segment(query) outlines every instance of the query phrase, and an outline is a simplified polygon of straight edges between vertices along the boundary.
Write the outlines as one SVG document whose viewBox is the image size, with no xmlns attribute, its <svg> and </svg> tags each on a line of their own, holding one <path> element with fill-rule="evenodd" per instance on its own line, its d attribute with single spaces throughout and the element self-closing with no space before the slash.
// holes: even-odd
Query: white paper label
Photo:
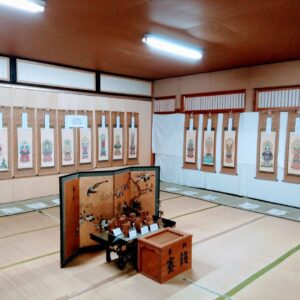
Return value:
<svg viewBox="0 0 300 300">
<path fill-rule="evenodd" d="M 3 114 L 4 113 L 0 112 L 0 129 L 4 128 L 3 127 Z"/>
<path fill-rule="evenodd" d="M 266 133 L 271 133 L 272 129 L 272 118 L 270 117 L 268 117 L 266 123 Z"/>
<path fill-rule="evenodd" d="M 27 117 L 28 116 L 26 112 L 22 112 L 22 127 L 23 129 L 27 129 L 28 128 Z"/>
<path fill-rule="evenodd" d="M 295 123 L 295 130 L 296 134 L 300 134 L 300 117 L 297 117 Z"/>
<path fill-rule="evenodd" d="M 151 232 L 156 231 L 159 229 L 158 226 L 158 224 L 156 223 L 150 225 L 150 230 Z"/>
<path fill-rule="evenodd" d="M 44 120 L 45 122 L 45 129 L 49 129 L 50 127 L 50 115 L 49 114 L 45 114 Z"/>
<path fill-rule="evenodd" d="M 119 236 L 123 234 L 120 228 L 119 227 L 114 229 L 113 228 L 113 233 L 115 236 Z"/>
<path fill-rule="evenodd" d="M 141 232 L 142 236 L 143 234 L 147 234 L 149 231 L 149 230 L 148 226 L 144 226 L 141 228 Z"/>
<path fill-rule="evenodd" d="M 120 116 L 117 116 L 116 119 L 116 128 L 120 128 Z"/>
<path fill-rule="evenodd" d="M 190 131 L 193 130 L 194 126 L 194 119 L 192 118 L 190 118 L 189 123 L 189 129 Z"/>
<path fill-rule="evenodd" d="M 229 119 L 228 117 L 228 131 L 232 131 L 233 119 L 231 116 Z"/>
<path fill-rule="evenodd" d="M 207 121 L 207 131 L 210 132 L 212 127 L 212 119 L 209 118 Z"/>
<path fill-rule="evenodd" d="M 129 233 L 129 237 L 130 239 L 138 237 L 137 236 L 137 232 L 134 228 L 133 230 L 130 230 Z"/>
<path fill-rule="evenodd" d="M 107 116 L 103 115 L 101 117 L 101 127 L 104 128 L 106 127 L 106 117 Z"/>
<path fill-rule="evenodd" d="M 133 115 L 131 118 L 131 127 L 132 129 L 135 128 L 135 118 Z"/>
<path fill-rule="evenodd" d="M 85 115 L 66 115 L 65 118 L 65 128 L 88 128 L 88 117 Z"/>
</svg>

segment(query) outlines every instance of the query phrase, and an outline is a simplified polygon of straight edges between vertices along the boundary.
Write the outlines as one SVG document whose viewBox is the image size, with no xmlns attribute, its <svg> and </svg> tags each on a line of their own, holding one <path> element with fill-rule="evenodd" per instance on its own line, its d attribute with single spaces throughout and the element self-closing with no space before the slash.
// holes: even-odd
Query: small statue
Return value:
<svg viewBox="0 0 300 300">
<path fill-rule="evenodd" d="M 129 221 L 127 222 L 123 224 L 122 223 L 121 229 L 125 237 L 129 237 L 129 233 L 131 226 L 130 222 Z"/>
</svg>

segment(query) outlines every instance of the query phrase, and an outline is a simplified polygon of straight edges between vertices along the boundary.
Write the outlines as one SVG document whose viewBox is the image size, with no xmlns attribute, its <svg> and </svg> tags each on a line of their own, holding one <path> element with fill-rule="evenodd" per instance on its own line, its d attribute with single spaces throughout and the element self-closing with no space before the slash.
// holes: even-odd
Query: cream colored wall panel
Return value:
<svg viewBox="0 0 300 300">
<path fill-rule="evenodd" d="M 92 91 L 96 91 L 95 82 L 95 78 L 96 74 L 92 72 L 78 70 L 57 66 L 47 64 L 28 61 L 17 59 L 17 82 L 21 83 L 25 83 L 58 87 L 87 90 Z"/>
<path fill-rule="evenodd" d="M 0 80 L 9 81 L 10 79 L 10 69 L 9 58 L 0 56 Z"/>
<path fill-rule="evenodd" d="M 101 74 L 100 77 L 100 84 L 101 92 L 108 92 L 112 93 L 125 94 L 145 96 L 151 97 L 152 93 L 152 86 L 150 81 L 139 80 L 135 79 L 127 78 L 113 75 Z"/>
<path fill-rule="evenodd" d="M 140 154 L 139 159 L 140 165 L 149 165 L 151 161 L 151 118 L 152 120 L 151 110 L 152 102 L 131 99 L 127 97 L 118 97 L 98 96 L 60 92 L 56 91 L 45 91 L 16 87 L 4 87 L 0 86 L 0 105 L 41 108 L 61 109 L 80 110 L 78 109 L 95 110 L 102 110 L 132 112 L 138 112 L 141 121 L 139 129 L 140 131 Z M 0 180 L 0 188 L 1 192 L 0 203 L 16 201 L 25 199 L 50 195 L 58 194 L 58 180 L 59 176 L 41 176 L 18 179 Z"/>
</svg>

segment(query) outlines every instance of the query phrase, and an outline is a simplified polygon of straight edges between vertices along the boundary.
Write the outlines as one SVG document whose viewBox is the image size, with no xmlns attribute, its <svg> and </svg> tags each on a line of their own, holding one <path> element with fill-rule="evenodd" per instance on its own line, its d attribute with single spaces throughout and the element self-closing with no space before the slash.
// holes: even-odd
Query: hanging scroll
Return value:
<svg viewBox="0 0 300 300">
<path fill-rule="evenodd" d="M 11 111 L 10 107 L 0 107 L 0 179 L 6 179 L 11 177 L 11 157 L 10 153 L 12 152 L 10 150 L 11 146 L 11 140 L 10 136 L 11 130 L 10 122 L 11 118 Z"/>
<path fill-rule="evenodd" d="M 77 150 L 75 146 L 76 142 L 76 129 L 72 128 L 66 128 L 65 119 L 66 121 L 66 115 L 75 115 L 75 111 L 68 111 L 58 110 L 58 121 L 59 135 L 60 165 L 59 163 L 60 172 L 72 172 L 76 171 L 76 164 L 77 156 L 76 158 Z"/>
<path fill-rule="evenodd" d="M 14 176 L 17 177 L 32 176 L 36 175 L 35 164 L 35 134 L 34 136 L 35 128 L 35 118 L 34 109 L 30 108 L 14 108 L 13 114 L 14 116 L 14 143 L 16 146 L 14 153 L 14 162 L 15 160 L 14 169 Z"/>
<path fill-rule="evenodd" d="M 126 148 L 124 144 L 125 139 L 124 136 L 124 113 L 122 112 L 112 112 L 113 131 L 112 138 L 112 145 L 111 149 L 112 153 L 112 161 L 113 159 L 112 165 L 114 166 L 119 165 L 123 165 L 124 164 L 125 150 Z"/>
<path fill-rule="evenodd" d="M 77 170 L 85 170 L 92 169 L 94 168 L 93 161 L 93 149 L 94 145 L 93 140 L 93 112 L 91 111 L 77 111 L 77 116 L 79 116 L 83 118 L 86 118 L 86 122 L 82 125 L 83 127 L 77 129 L 78 144 L 77 147 L 78 158 L 77 160 L 78 164 L 77 168 L 79 169 Z"/>
<path fill-rule="evenodd" d="M 217 117 L 218 117 L 216 114 L 212 115 L 208 114 L 210 115 L 204 115 L 203 120 L 203 130 L 202 151 L 202 166 L 201 170 L 208 172 L 215 172 L 215 151 L 216 153 L 215 144 L 216 139 Z"/>
<path fill-rule="evenodd" d="M 185 129 L 184 134 L 185 132 L 184 141 L 184 157 L 183 168 L 192 169 L 197 169 L 197 162 L 198 146 L 197 148 L 198 140 L 198 131 L 199 115 L 187 114 L 185 116 Z"/>
<path fill-rule="evenodd" d="M 284 181 L 292 183 L 300 184 L 300 111 L 293 111 L 288 113 L 288 120 L 286 144 L 285 167 L 284 177 Z"/>
<path fill-rule="evenodd" d="M 56 124 L 56 111 L 52 110 L 38 109 L 37 112 L 37 118 L 38 140 L 38 175 L 48 175 L 57 173 L 57 151 L 56 147 L 57 143 Z"/>
<path fill-rule="evenodd" d="M 237 153 L 238 133 L 239 117 L 239 113 L 233 113 L 228 114 L 223 114 L 223 139 L 222 156 L 222 160 L 221 173 L 236 175 L 237 173 Z"/>
<path fill-rule="evenodd" d="M 273 180 L 277 180 L 277 157 L 278 141 L 279 119 L 279 113 L 262 112 L 260 113 L 259 122 L 258 142 L 257 147 L 258 147 L 257 154 L 257 172 L 256 179 Z"/>
<path fill-rule="evenodd" d="M 96 148 L 97 164 L 96 162 L 97 167 L 109 167 L 111 166 L 110 145 L 110 112 L 108 111 L 97 111 L 95 112 L 96 120 L 96 124 L 97 136 L 96 134 L 97 142 Z"/>
<path fill-rule="evenodd" d="M 138 163 L 139 151 L 139 114 L 137 113 L 132 113 L 128 112 L 127 115 L 127 128 L 128 128 L 127 132 L 127 136 L 128 140 L 127 141 L 127 164 L 136 164 Z"/>
</svg>

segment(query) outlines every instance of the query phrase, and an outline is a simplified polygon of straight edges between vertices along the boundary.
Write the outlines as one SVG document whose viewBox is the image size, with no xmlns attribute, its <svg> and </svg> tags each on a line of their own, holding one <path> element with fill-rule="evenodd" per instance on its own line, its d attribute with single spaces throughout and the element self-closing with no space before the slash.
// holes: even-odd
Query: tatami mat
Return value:
<svg viewBox="0 0 300 300">
<path fill-rule="evenodd" d="M 0 217 L 4 216 L 8 216 L 12 215 L 21 214 L 33 211 L 38 211 L 40 210 L 59 206 L 60 202 L 59 197 L 59 195 L 53 195 L 55 196 L 50 196 L 39 198 L 30 199 L 16 202 L 1 204 L 0 205 Z"/>
<path fill-rule="evenodd" d="M 0 218 L 0 239 L 2 238 L 27 232 L 39 230 L 59 225 L 59 219 L 57 220 L 46 216 L 38 212 L 31 212 L 29 213 L 10 216 Z"/>
<path fill-rule="evenodd" d="M 59 268 L 59 207 L 49 208 L 14 216 L 0 218 L 0 281 L 1 299 L 107 299 L 111 300 L 123 298 L 134 299 L 205 299 L 262 299 L 266 300 L 297 299 L 299 292 L 297 281 L 299 270 L 299 252 L 279 262 L 277 266 L 259 278 L 251 278 L 300 243 L 300 223 L 273 217 L 249 210 L 220 205 L 215 197 L 221 198 L 223 194 L 216 194 L 205 191 L 199 191 L 200 196 L 196 199 L 192 189 L 181 195 L 173 192 L 161 192 L 161 208 L 165 213 L 165 217 L 172 217 L 177 223 L 177 229 L 193 234 L 193 268 L 163 284 L 159 284 L 138 273 L 128 263 L 126 271 L 120 271 L 114 261 L 109 264 L 105 262 L 105 250 L 81 254 L 64 269 Z M 249 283 L 237 291 L 243 282 Z M 232 200 L 230 194 L 222 199 Z M 200 198 L 209 195 L 204 201 Z M 232 295 L 228 291 L 235 291 Z M 227 293 L 230 297 L 224 298 Z"/>
<path fill-rule="evenodd" d="M 218 204 L 211 203 L 204 201 L 199 200 L 188 197 L 175 197 L 177 198 L 170 199 L 167 201 L 163 201 L 161 204 L 161 209 L 164 213 L 163 217 L 168 218 L 172 218 L 191 213 L 199 210 L 203 210 L 209 208 L 214 207 Z"/>
<path fill-rule="evenodd" d="M 263 276 L 259 278 L 254 282 L 246 287 L 238 293 L 232 297 L 235 300 L 252 300 L 254 295 L 256 295 L 257 299 L 271 300 L 278 299 L 299 300 L 300 294 L 299 278 L 300 270 L 300 252 L 298 252 L 282 263 L 275 268 L 271 270 Z"/>
<path fill-rule="evenodd" d="M 194 188 L 173 184 L 169 183 L 161 182 L 160 187 L 162 191 L 179 195 L 187 196 L 211 202 L 222 205 L 228 206 L 260 213 L 272 216 L 278 217 L 295 221 L 300 221 L 300 208 L 289 207 L 282 205 L 266 202 L 244 197 L 239 197 L 234 195 L 230 195 L 217 192 Z"/>
</svg>

